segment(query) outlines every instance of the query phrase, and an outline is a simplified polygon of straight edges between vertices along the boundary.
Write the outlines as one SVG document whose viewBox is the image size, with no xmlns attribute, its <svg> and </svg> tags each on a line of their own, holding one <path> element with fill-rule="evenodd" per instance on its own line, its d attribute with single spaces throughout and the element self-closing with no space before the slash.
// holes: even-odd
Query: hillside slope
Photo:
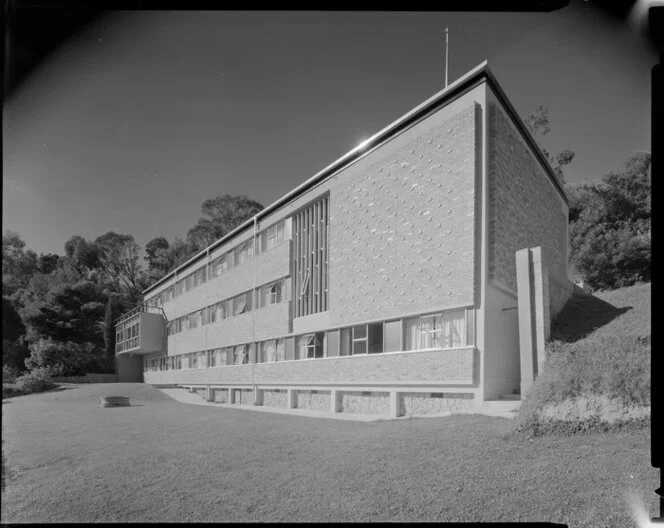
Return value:
<svg viewBox="0 0 664 528">
<path fill-rule="evenodd" d="M 533 435 L 549 433 L 569 433 L 647 423 L 649 418 L 650 386 L 651 284 L 641 284 L 633 286 L 594 294 L 575 294 L 552 324 L 551 340 L 547 345 L 547 360 L 544 370 L 525 396 L 515 426 L 517 431 Z"/>
</svg>

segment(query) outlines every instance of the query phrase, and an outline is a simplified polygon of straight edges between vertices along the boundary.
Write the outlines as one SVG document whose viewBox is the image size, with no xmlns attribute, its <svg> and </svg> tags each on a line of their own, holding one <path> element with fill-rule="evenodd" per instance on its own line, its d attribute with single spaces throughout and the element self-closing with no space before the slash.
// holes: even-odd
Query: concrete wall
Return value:
<svg viewBox="0 0 664 528">
<path fill-rule="evenodd" d="M 502 394 L 511 393 L 520 387 L 520 367 L 518 318 L 517 297 L 502 291 L 489 284 L 486 291 L 486 309 L 485 320 L 487 336 L 487 347 L 484 357 L 484 399 L 488 400 L 497 398 Z"/>
<path fill-rule="evenodd" d="M 403 416 L 421 416 L 426 415 L 460 411 L 470 409 L 475 402 L 473 393 L 462 393 L 458 394 L 450 393 L 439 393 L 440 397 L 436 397 L 430 393 L 401 393 L 400 399 L 401 412 Z"/>
<path fill-rule="evenodd" d="M 376 415 L 382 415 L 386 416 L 390 414 L 390 408 L 389 393 L 385 392 L 352 392 L 343 392 L 341 396 L 341 411 L 345 413 L 371 414 Z"/>
<path fill-rule="evenodd" d="M 331 394 L 327 391 L 317 391 L 297 390 L 295 396 L 296 408 L 318 411 L 323 411 L 325 412 L 330 411 L 331 405 Z"/>
<path fill-rule="evenodd" d="M 489 173 L 489 279 L 504 288 L 516 293 L 517 286 L 515 262 L 515 251 L 541 245 L 544 258 L 549 267 L 549 273 L 560 280 L 567 278 L 567 229 L 568 207 L 538 160 L 526 144 L 510 119 L 491 95 L 488 99 L 489 137 L 488 167 Z"/>
<path fill-rule="evenodd" d="M 144 381 L 143 370 L 143 357 L 138 355 L 118 354 L 116 357 L 116 366 L 117 382 L 133 382 L 140 383 Z"/>
<path fill-rule="evenodd" d="M 432 351 L 389 353 L 358 356 L 287 361 L 282 362 L 227 366 L 190 370 L 145 372 L 145 382 L 155 384 L 187 383 L 216 384 L 304 384 L 327 383 L 353 383 L 357 384 L 386 382 L 397 383 L 459 384 L 471 386 L 476 382 L 477 353 L 473 347 L 466 348 Z"/>
<path fill-rule="evenodd" d="M 475 273 L 475 201 L 477 150 L 476 126 L 479 108 L 472 95 L 453 103 L 379 148 L 361 161 L 341 172 L 334 178 L 330 193 L 330 251 L 329 276 L 331 324 L 335 326 L 373 318 L 389 317 L 416 310 L 426 311 L 431 305 L 473 305 Z"/>
</svg>

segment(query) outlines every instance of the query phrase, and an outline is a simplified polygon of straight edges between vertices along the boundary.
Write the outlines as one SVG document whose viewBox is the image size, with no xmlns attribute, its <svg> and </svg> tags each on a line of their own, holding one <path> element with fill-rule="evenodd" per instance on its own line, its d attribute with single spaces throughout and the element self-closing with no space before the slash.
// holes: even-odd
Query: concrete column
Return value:
<svg viewBox="0 0 664 528">
<path fill-rule="evenodd" d="M 288 387 L 287 392 L 287 408 L 291 409 L 296 408 L 296 403 L 295 399 L 296 397 L 295 390 Z"/>
<path fill-rule="evenodd" d="M 335 389 L 331 389 L 331 406 L 330 411 L 333 413 L 341 412 L 341 392 Z"/>
<path fill-rule="evenodd" d="M 518 318 L 520 354 L 521 394 L 523 398 L 534 381 L 536 364 L 534 359 L 535 349 L 535 341 L 532 310 L 534 293 L 531 286 L 531 251 L 526 247 L 516 252 L 517 293 L 518 297 Z"/>
<path fill-rule="evenodd" d="M 263 404 L 263 391 L 255 386 L 254 385 L 253 400 L 253 405 L 258 406 L 262 406 Z"/>
<path fill-rule="evenodd" d="M 532 288 L 534 292 L 534 312 L 535 316 L 534 325 L 534 329 L 536 349 L 536 363 L 535 374 L 538 375 L 542 373 L 545 360 L 545 341 L 548 336 L 550 327 L 549 312 L 548 272 L 542 258 L 541 247 L 536 247 L 531 249 L 532 259 L 532 275 L 533 281 Z"/>
<path fill-rule="evenodd" d="M 233 388 L 232 387 L 228 389 L 229 393 L 228 403 L 233 404 L 235 403 L 235 393 Z"/>
<path fill-rule="evenodd" d="M 211 402 L 214 400 L 214 394 L 213 389 L 209 386 L 211 385 L 207 385 L 206 388 L 206 401 Z"/>
<path fill-rule="evenodd" d="M 389 395 L 390 403 L 390 418 L 396 418 L 402 415 L 401 408 L 401 394 L 397 391 L 390 391 Z"/>
</svg>

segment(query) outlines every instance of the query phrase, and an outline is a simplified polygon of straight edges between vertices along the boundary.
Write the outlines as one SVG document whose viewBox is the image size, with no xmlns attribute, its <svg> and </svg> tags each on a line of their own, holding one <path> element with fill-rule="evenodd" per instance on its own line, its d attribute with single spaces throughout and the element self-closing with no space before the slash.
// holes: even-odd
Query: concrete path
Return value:
<svg viewBox="0 0 664 528">
<path fill-rule="evenodd" d="M 366 422 L 370 422 L 391 419 L 386 416 L 359 414 L 353 413 L 337 413 L 299 409 L 290 409 L 284 408 L 210 402 L 204 400 L 197 394 L 182 388 L 159 388 L 160 391 L 172 398 L 183 403 L 198 405 L 211 406 L 230 409 L 293 415 L 298 416 Z M 456 413 L 457 414 L 476 414 L 513 419 L 516 415 L 521 402 L 520 400 L 513 401 L 507 400 L 486 401 L 481 407 Z M 419 416 L 417 418 L 435 418 L 451 416 L 453 412 L 445 412 Z M 396 420 L 407 419 L 411 417 L 400 417 Z"/>
</svg>

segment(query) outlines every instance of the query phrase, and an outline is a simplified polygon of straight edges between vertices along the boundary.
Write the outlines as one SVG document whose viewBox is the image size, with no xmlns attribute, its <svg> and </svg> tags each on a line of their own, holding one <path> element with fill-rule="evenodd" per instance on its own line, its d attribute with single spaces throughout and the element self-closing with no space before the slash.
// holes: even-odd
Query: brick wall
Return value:
<svg viewBox="0 0 664 528">
<path fill-rule="evenodd" d="M 548 265 L 550 274 L 560 277 L 566 277 L 566 219 L 563 211 L 564 202 L 541 166 L 513 126 L 509 119 L 497 104 L 491 103 L 489 107 L 489 274 L 490 280 L 516 293 L 516 275 L 515 252 L 520 249 L 541 246 L 544 260 Z"/>
<path fill-rule="evenodd" d="M 351 413 L 381 415 L 390 415 L 390 410 L 389 393 L 373 392 L 366 393 L 360 392 L 343 392 L 341 396 L 341 404 L 342 412 Z"/>
<path fill-rule="evenodd" d="M 219 384 L 230 383 L 259 384 L 282 383 L 301 384 L 336 383 L 389 382 L 413 382 L 450 383 L 456 382 L 473 383 L 477 360 L 475 349 L 471 347 L 462 349 L 396 353 L 346 357 L 216 367 L 212 368 L 175 371 L 145 372 L 146 383 L 160 384 L 171 383 L 202 383 Z"/>
<path fill-rule="evenodd" d="M 343 171 L 332 185 L 330 199 L 330 262 L 329 266 L 331 325 L 339 325 L 374 318 L 385 318 L 416 310 L 426 311 L 432 305 L 450 305 L 473 304 L 475 246 L 474 242 L 477 147 L 476 120 L 479 105 L 472 103 L 463 110 L 425 132 L 420 133 L 400 147 L 391 149 L 389 143 L 370 155 L 375 161 L 362 171 Z"/>
<path fill-rule="evenodd" d="M 331 393 L 327 391 L 303 391 L 297 390 L 295 395 L 296 401 L 296 408 L 318 411 L 330 411 L 331 405 Z"/>
<path fill-rule="evenodd" d="M 400 395 L 401 401 L 401 408 L 404 416 L 414 416 L 458 411 L 468 409 L 474 404 L 473 394 L 452 394 L 442 393 L 442 397 L 434 397 L 429 393 L 403 393 Z"/>
</svg>

